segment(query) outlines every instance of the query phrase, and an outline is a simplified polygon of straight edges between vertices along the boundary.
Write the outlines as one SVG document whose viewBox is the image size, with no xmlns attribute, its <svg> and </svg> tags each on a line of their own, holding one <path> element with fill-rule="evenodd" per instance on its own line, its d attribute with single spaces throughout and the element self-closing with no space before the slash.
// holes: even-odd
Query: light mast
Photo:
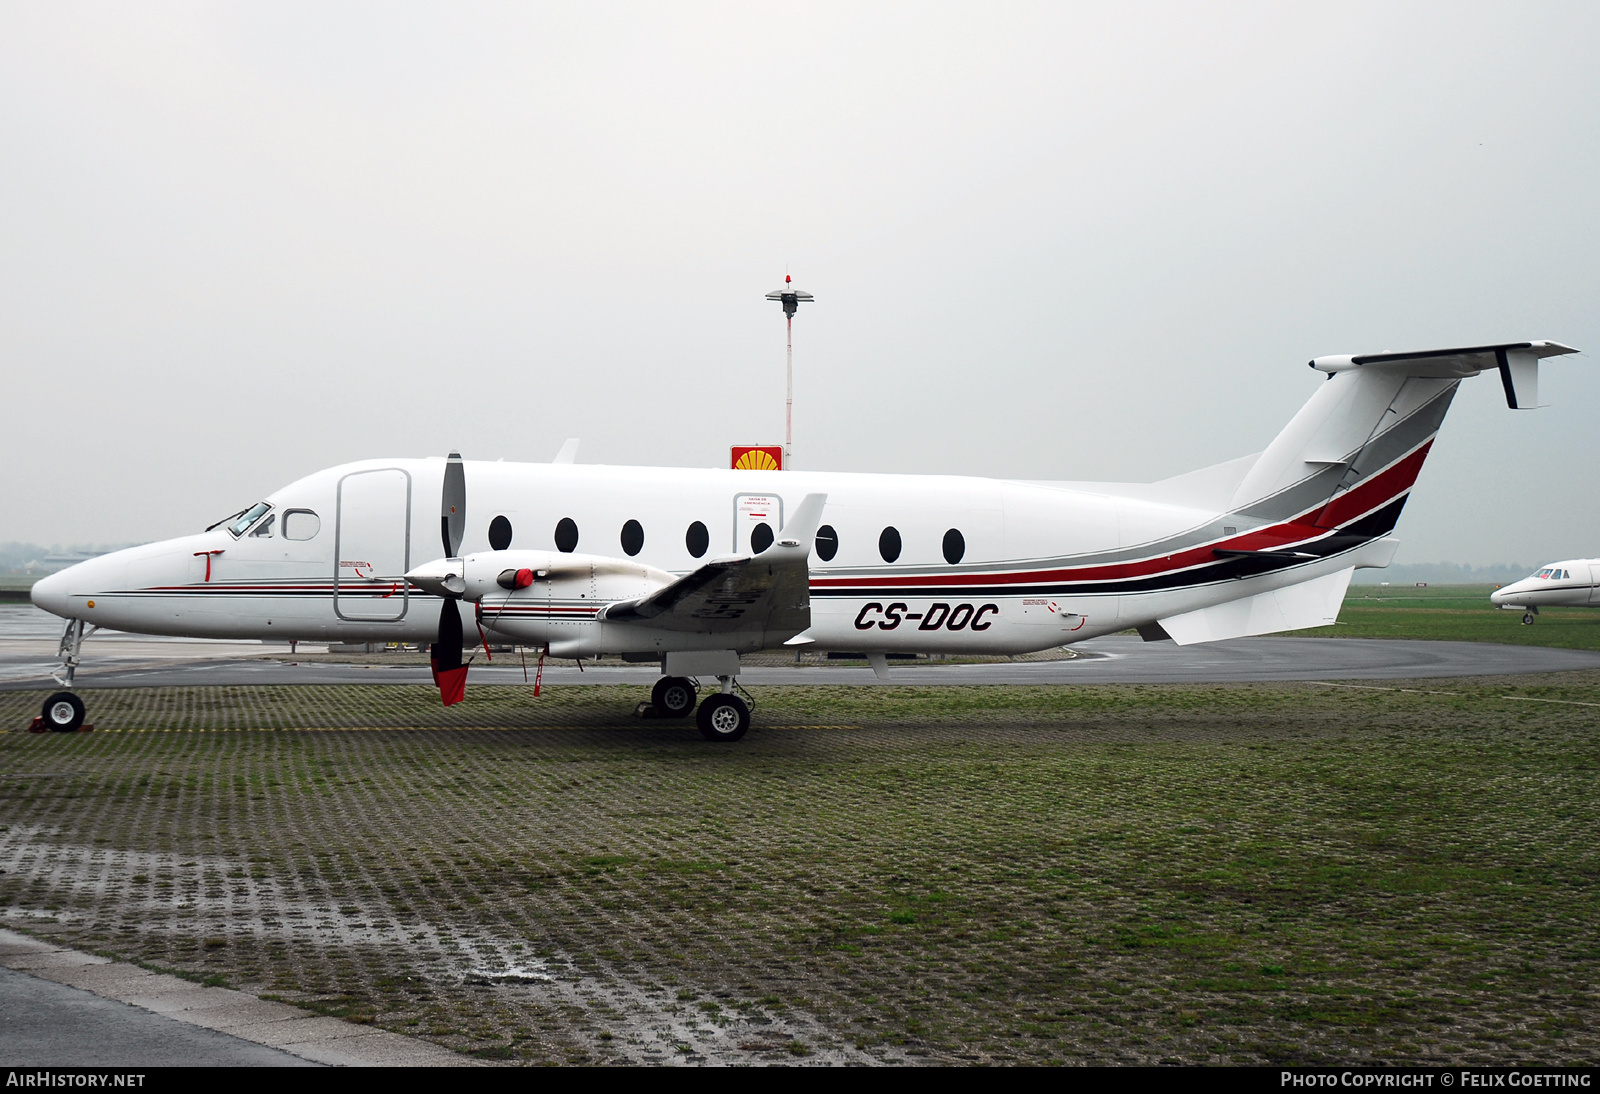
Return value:
<svg viewBox="0 0 1600 1094">
<path fill-rule="evenodd" d="M 814 300 L 812 294 L 799 290 L 792 285 L 792 277 L 786 273 L 784 286 L 766 294 L 766 299 L 780 301 L 786 320 L 787 348 L 786 369 L 785 434 L 783 454 L 783 470 L 791 470 L 793 379 L 792 323 L 800 303 Z"/>
</svg>

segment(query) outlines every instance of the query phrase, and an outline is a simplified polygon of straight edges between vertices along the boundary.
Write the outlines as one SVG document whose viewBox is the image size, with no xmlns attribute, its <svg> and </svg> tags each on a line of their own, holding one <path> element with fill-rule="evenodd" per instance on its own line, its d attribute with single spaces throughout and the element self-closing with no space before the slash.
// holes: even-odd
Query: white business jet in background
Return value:
<svg viewBox="0 0 1600 1094">
<path fill-rule="evenodd" d="M 1135 627 L 1144 638 L 1186 644 L 1332 624 L 1354 568 L 1387 566 L 1397 547 L 1390 534 L 1462 378 L 1497 371 L 1512 409 L 1536 406 L 1539 360 L 1576 351 L 1554 342 L 1534 341 L 1420 352 L 1315 358 L 1324 382 L 1264 452 L 1153 484 L 1012 481 L 966 477 L 591 466 L 572 463 L 570 447 L 551 465 L 390 458 L 343 465 L 300 479 L 203 533 L 106 554 L 43 579 L 32 588 L 33 603 L 66 619 L 59 683 L 70 689 L 83 638 L 96 626 L 152 634 L 226 638 L 431 642 L 435 678 L 447 705 L 464 695 L 463 647 L 487 640 L 531 645 L 561 659 L 610 655 L 661 665 L 651 701 L 664 717 L 697 716 L 707 739 L 738 740 L 749 728 L 749 707 L 733 692 L 742 654 L 778 647 L 864 652 L 882 678 L 888 653 L 1013 654 L 1041 650 Z M 84 703 L 68 689 L 45 700 L 44 722 L 65 732 L 83 723 Z M 721 683 L 701 701 L 696 677 Z"/>
<path fill-rule="evenodd" d="M 1541 567 L 1534 575 L 1493 591 L 1490 598 L 1496 606 L 1509 610 L 1524 610 L 1523 625 L 1532 625 L 1540 607 L 1561 606 L 1600 607 L 1600 559 L 1579 559 L 1560 562 Z"/>
</svg>

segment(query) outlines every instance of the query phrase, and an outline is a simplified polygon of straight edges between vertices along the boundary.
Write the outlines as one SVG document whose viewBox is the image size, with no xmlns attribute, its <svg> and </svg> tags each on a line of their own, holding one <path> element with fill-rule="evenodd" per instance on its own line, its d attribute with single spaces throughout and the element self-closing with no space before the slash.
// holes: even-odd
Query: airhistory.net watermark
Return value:
<svg viewBox="0 0 1600 1094">
<path fill-rule="evenodd" d="M 73 1070 L 24 1069 L 20 1070 L 8 1070 L 5 1086 L 9 1088 L 139 1088 L 144 1086 L 145 1073 L 101 1072 L 85 1072 Z"/>
</svg>

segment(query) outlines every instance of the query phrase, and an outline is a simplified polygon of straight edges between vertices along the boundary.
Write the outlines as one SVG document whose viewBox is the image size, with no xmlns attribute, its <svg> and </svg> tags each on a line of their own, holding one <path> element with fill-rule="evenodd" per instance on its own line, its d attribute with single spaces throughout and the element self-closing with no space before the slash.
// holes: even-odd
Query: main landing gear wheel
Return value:
<svg viewBox="0 0 1600 1094">
<path fill-rule="evenodd" d="M 45 700 L 41 712 L 46 727 L 55 732 L 75 732 L 83 725 L 87 710 L 81 699 L 71 692 L 62 691 L 53 694 Z"/>
<path fill-rule="evenodd" d="M 697 691 L 687 678 L 667 676 L 661 679 L 655 684 L 652 693 L 652 703 L 658 715 L 665 718 L 683 718 L 694 712 L 697 699 Z"/>
<path fill-rule="evenodd" d="M 700 704 L 697 715 L 698 726 L 706 739 L 713 741 L 730 742 L 740 740 L 748 730 L 750 723 L 750 711 L 745 702 L 735 695 L 718 693 L 708 697 Z"/>
<path fill-rule="evenodd" d="M 1533 625 L 1535 616 L 1530 612 L 1524 614 L 1521 621 L 1523 625 Z"/>
</svg>

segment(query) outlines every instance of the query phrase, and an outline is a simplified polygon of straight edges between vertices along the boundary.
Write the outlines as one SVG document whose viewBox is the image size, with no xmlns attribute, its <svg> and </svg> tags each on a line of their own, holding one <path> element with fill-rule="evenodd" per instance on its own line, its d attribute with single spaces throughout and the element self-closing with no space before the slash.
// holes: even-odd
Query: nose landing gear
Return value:
<svg viewBox="0 0 1600 1094">
<path fill-rule="evenodd" d="M 52 694 L 44 702 L 40 715 L 30 728 L 39 732 L 75 732 L 85 727 L 86 707 L 82 700 L 71 690 L 63 690 Z M 52 677 L 59 686 L 70 689 L 73 685 L 75 672 L 80 662 L 80 653 L 83 640 L 93 634 L 97 627 L 85 624 L 82 619 L 68 619 L 57 652 L 62 661 L 61 667 Z"/>
<path fill-rule="evenodd" d="M 86 707 L 82 700 L 71 692 L 63 691 L 52 694 L 43 704 L 39 721 L 41 730 L 68 733 L 77 731 L 83 726 L 86 715 Z"/>
</svg>

